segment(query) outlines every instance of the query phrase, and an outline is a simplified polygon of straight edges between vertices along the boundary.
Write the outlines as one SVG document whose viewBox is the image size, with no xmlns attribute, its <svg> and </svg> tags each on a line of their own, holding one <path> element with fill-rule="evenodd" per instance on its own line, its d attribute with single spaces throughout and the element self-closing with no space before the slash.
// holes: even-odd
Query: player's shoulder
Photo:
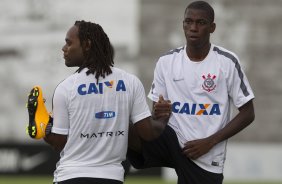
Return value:
<svg viewBox="0 0 282 184">
<path fill-rule="evenodd" d="M 139 80 L 139 78 L 134 74 L 124 70 L 120 68 L 114 67 L 112 67 L 112 72 L 113 72 L 112 74 L 116 76 L 117 76 L 117 78 L 123 79 L 129 81 L 133 81 L 133 82 L 137 80 Z"/>
<path fill-rule="evenodd" d="M 233 63 L 237 63 L 239 59 L 238 60 L 238 56 L 233 52 L 232 51 L 220 46 L 214 45 L 213 46 L 212 51 L 220 58 L 223 60 L 232 61 Z"/>
<path fill-rule="evenodd" d="M 165 58 L 168 57 L 166 58 L 173 57 L 174 55 L 178 55 L 181 54 L 184 50 L 185 47 L 183 46 L 176 48 L 170 50 L 164 54 L 159 57 L 161 58 Z"/>
<path fill-rule="evenodd" d="M 118 79 L 118 80 L 123 82 L 127 89 L 127 91 L 131 91 L 135 89 L 139 89 L 143 87 L 143 85 L 141 81 L 137 76 L 137 75 L 131 73 L 119 68 L 113 67 L 112 71 L 113 71 L 114 78 Z"/>
<path fill-rule="evenodd" d="M 59 93 L 67 93 L 67 92 L 70 88 L 71 90 L 75 80 L 75 74 L 73 74 L 64 79 L 59 82 L 55 88 L 54 92 L 55 90 L 55 93 L 61 92 Z"/>
<path fill-rule="evenodd" d="M 157 68 L 160 67 L 165 68 L 169 68 L 177 63 L 180 63 L 176 61 L 181 61 L 183 58 L 183 53 L 185 49 L 185 46 L 182 46 L 174 49 L 172 49 L 170 50 L 164 54 L 160 56 L 157 62 Z"/>
<path fill-rule="evenodd" d="M 76 81 L 77 75 L 80 75 L 78 74 L 80 73 L 76 72 L 72 74 L 61 81 L 58 85 L 59 86 L 69 87 L 70 85 L 74 85 L 72 84 Z"/>
<path fill-rule="evenodd" d="M 131 78 L 135 76 L 135 75 L 123 69 L 115 67 L 112 67 L 112 74 L 117 76 L 121 76 Z"/>
</svg>

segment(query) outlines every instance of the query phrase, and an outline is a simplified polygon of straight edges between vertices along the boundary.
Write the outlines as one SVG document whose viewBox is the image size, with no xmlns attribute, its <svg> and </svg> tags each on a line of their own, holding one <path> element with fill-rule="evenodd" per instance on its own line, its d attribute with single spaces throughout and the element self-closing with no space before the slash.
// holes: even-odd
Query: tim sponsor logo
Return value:
<svg viewBox="0 0 282 184">
<path fill-rule="evenodd" d="M 98 112 L 95 114 L 95 118 L 100 119 L 106 119 L 115 117 L 115 112 L 113 111 L 101 111 L 103 112 Z"/>
</svg>

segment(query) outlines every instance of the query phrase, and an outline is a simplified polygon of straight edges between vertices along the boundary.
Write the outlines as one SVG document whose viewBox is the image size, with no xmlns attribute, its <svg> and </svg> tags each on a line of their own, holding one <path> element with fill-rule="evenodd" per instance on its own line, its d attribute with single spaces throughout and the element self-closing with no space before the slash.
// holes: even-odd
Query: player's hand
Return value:
<svg viewBox="0 0 282 184">
<path fill-rule="evenodd" d="M 171 101 L 169 100 L 164 100 L 163 96 L 161 95 L 160 94 L 158 102 L 155 103 L 153 109 L 153 119 L 158 120 L 167 120 L 170 116 L 172 111 L 171 108 Z"/>
<path fill-rule="evenodd" d="M 51 134 L 51 132 L 53 125 L 53 115 L 51 111 L 49 114 L 49 121 L 46 127 L 45 132 L 45 136 L 47 136 Z"/>
<path fill-rule="evenodd" d="M 205 139 L 200 139 L 186 142 L 182 150 L 184 155 L 191 159 L 196 159 L 207 153 L 214 145 L 212 141 L 208 138 L 203 138 Z"/>
<path fill-rule="evenodd" d="M 50 113 L 49 120 L 49 121 L 46 127 L 45 132 L 45 136 L 47 136 L 52 133 L 51 132 L 53 125 L 53 118 L 51 114 Z"/>
</svg>

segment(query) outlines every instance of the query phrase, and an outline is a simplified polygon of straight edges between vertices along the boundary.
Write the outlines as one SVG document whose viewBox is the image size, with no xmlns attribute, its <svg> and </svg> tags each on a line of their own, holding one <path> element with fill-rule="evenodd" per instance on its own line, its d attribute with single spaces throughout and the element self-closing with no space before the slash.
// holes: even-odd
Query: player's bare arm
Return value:
<svg viewBox="0 0 282 184">
<path fill-rule="evenodd" d="M 165 122 L 166 124 L 170 116 L 171 112 L 171 101 L 169 100 L 164 100 L 163 96 L 161 95 L 160 94 L 158 102 L 153 102 L 153 107 L 152 118 L 155 120 L 159 120 Z"/>
<path fill-rule="evenodd" d="M 157 138 L 162 132 L 167 124 L 172 111 L 171 106 L 171 101 L 169 100 L 164 100 L 163 96 L 161 95 L 160 94 L 158 102 L 153 102 L 153 108 L 152 117 L 149 117 L 144 119 L 139 122 L 135 123 L 135 125 L 132 124 L 134 123 L 130 123 L 129 128 L 129 134 L 128 147 L 133 150 L 137 152 L 140 152 L 142 148 L 140 137 L 143 139 L 148 141 Z"/>
<path fill-rule="evenodd" d="M 53 149 L 60 152 L 61 151 L 62 151 L 67 141 L 67 135 L 63 135 L 51 133 L 49 134 L 44 137 L 44 141 L 50 145 Z"/>
<path fill-rule="evenodd" d="M 157 138 L 162 132 L 167 124 L 169 118 L 171 113 L 171 102 L 168 100 L 164 100 L 163 96 L 160 96 L 158 102 L 154 103 L 153 110 L 153 115 L 152 117 L 148 117 L 136 123 L 135 124 L 136 130 L 138 135 L 143 139 L 148 141 Z"/>
<path fill-rule="evenodd" d="M 238 133 L 249 125 L 254 121 L 255 116 L 253 102 L 251 99 L 250 101 L 245 104 L 241 107 L 239 109 L 239 113 L 222 129 L 209 137 L 197 140 L 189 141 L 184 145 L 183 150 L 183 154 L 192 159 L 196 159 L 205 154 L 215 145 L 218 143 L 231 137 Z"/>
<path fill-rule="evenodd" d="M 128 147 L 133 150 L 137 152 L 140 152 L 142 148 L 140 138 L 147 141 L 152 140 L 158 137 L 164 129 L 167 124 L 169 118 L 171 113 L 171 104 L 170 100 L 164 100 L 163 96 L 161 95 L 158 102 L 154 102 L 153 107 L 153 115 L 152 117 L 148 117 L 137 122 L 135 124 L 131 123 L 129 125 Z"/>
<path fill-rule="evenodd" d="M 162 132 L 167 124 L 169 118 L 171 113 L 171 104 L 170 100 L 164 100 L 163 96 L 160 96 L 158 102 L 154 102 L 153 105 L 153 115 L 152 117 L 148 117 L 134 124 L 132 123 L 129 124 L 129 139 L 128 144 L 129 148 L 136 151 L 136 152 L 140 152 L 141 150 L 141 143 L 140 138 L 147 141 L 152 140 L 158 137 Z"/>
</svg>

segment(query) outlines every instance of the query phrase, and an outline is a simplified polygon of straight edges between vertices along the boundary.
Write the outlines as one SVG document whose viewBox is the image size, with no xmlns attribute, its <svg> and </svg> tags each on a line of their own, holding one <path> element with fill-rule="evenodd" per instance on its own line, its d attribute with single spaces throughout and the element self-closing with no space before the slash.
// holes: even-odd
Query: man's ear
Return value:
<svg viewBox="0 0 282 184">
<path fill-rule="evenodd" d="M 84 41 L 82 47 L 83 47 L 85 51 L 89 51 L 91 48 L 91 41 L 89 39 L 86 41 Z"/>
<path fill-rule="evenodd" d="M 211 23 L 210 32 L 211 33 L 213 33 L 214 32 L 216 28 L 216 24 L 215 23 Z"/>
</svg>

